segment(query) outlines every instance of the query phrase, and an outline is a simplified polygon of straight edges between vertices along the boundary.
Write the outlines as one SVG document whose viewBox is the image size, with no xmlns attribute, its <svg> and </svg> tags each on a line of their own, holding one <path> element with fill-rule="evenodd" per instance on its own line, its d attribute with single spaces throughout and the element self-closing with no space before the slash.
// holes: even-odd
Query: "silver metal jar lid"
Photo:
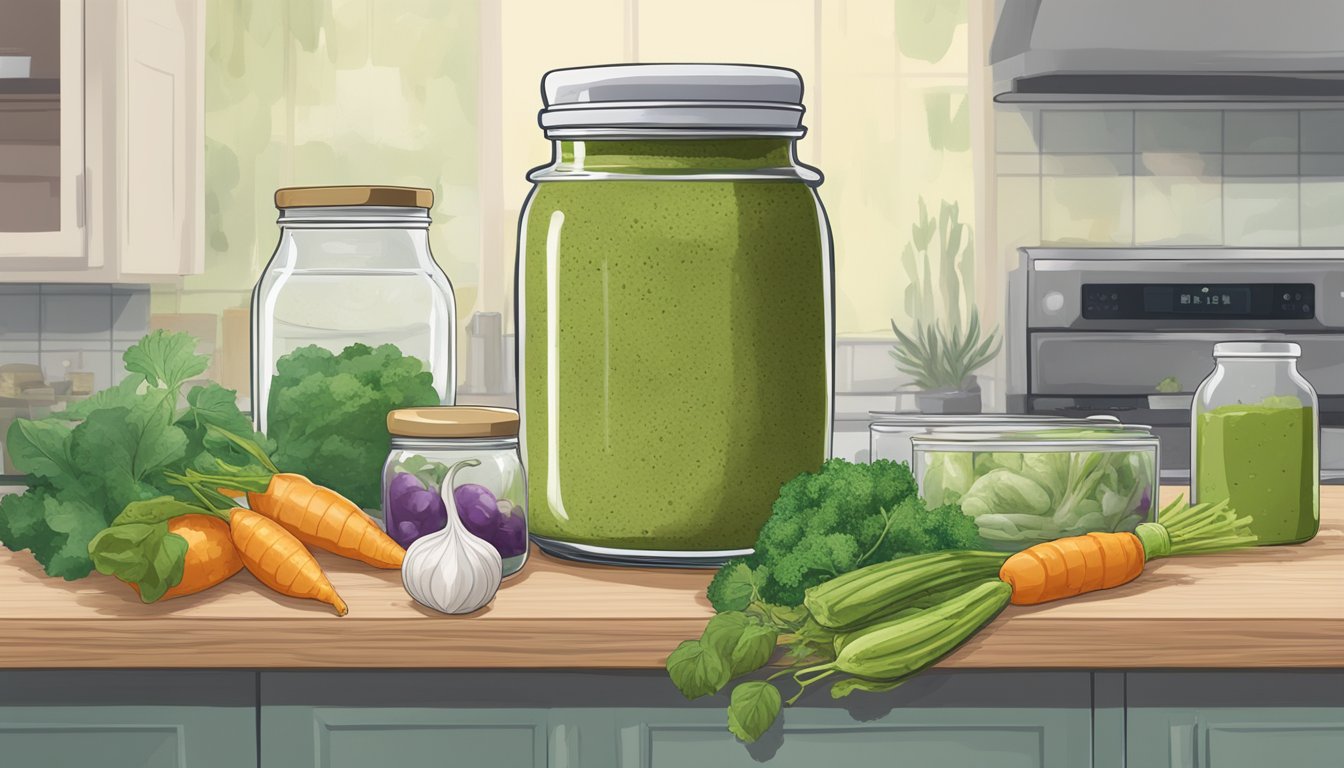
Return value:
<svg viewBox="0 0 1344 768">
<path fill-rule="evenodd" d="M 1301 348 L 1299 344 L 1294 342 L 1221 342 L 1214 345 L 1213 353 L 1215 358 L 1228 357 L 1281 358 L 1297 358 L 1301 356 Z"/>
<path fill-rule="evenodd" d="M 625 136 L 749 135 L 799 137 L 806 133 L 802 123 L 802 78 L 795 70 L 767 66 L 708 64 L 630 64 L 552 70 L 543 77 L 542 88 L 545 107 L 538 116 L 547 138 L 615 138 Z"/>
</svg>

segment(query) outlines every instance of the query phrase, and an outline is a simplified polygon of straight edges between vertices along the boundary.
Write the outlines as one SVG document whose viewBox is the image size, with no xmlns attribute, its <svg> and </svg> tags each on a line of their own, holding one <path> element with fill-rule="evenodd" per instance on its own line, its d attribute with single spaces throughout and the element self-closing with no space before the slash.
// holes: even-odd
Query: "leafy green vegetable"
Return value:
<svg viewBox="0 0 1344 768">
<path fill-rule="evenodd" d="M 760 738 L 775 720 L 781 709 L 781 695 L 774 685 L 765 681 L 752 681 L 738 685 L 732 693 L 728 710 L 728 727 L 734 735 L 746 742 L 753 742 Z"/>
<path fill-rule="evenodd" d="M 449 468 L 441 463 L 430 460 L 419 454 L 413 454 L 396 465 L 395 471 L 403 472 L 412 474 L 423 483 L 426 488 L 435 489 L 439 488 L 447 474 Z"/>
<path fill-rule="evenodd" d="M 153 524 L 133 523 L 107 528 L 97 535 L 89 547 L 92 559 L 99 572 L 110 575 L 138 586 L 141 600 L 146 603 L 155 602 L 182 579 L 188 545 L 183 537 L 168 532 L 167 522 Z"/>
<path fill-rule="evenodd" d="M 730 678 L 730 665 L 714 649 L 703 644 L 702 640 L 688 640 L 680 644 L 667 659 L 666 666 L 673 683 L 687 699 L 693 699 L 712 694 L 722 689 Z"/>
<path fill-rule="evenodd" d="M 1181 385 L 1178 378 L 1169 376 L 1162 379 L 1155 388 L 1157 392 L 1166 393 L 1179 393 L 1181 390 Z"/>
<path fill-rule="evenodd" d="M 956 503 L 976 522 L 981 538 L 1009 548 L 1086 533 L 1131 530 L 1151 516 L 1156 477 L 1151 454 L 1138 451 L 1045 451 L 1016 453 L 956 451 L 929 452 L 922 490 L 928 504 Z"/>
<path fill-rule="evenodd" d="M 279 446 L 272 458 L 283 471 L 297 473 L 336 491 L 362 507 L 377 508 L 381 502 L 381 467 L 387 455 L 390 440 L 386 425 L 386 414 L 393 409 L 437 405 L 441 402 L 430 374 L 419 359 L 405 356 L 393 345 L 370 346 L 355 343 L 337 355 L 314 344 L 300 348 L 277 360 L 267 411 L 267 431 Z"/>
<path fill-rule="evenodd" d="M 208 426 L 220 423 L 264 443 L 264 437 L 251 431 L 250 419 L 236 408 L 234 392 L 212 384 L 194 387 L 186 396 L 186 408 L 179 408 L 183 383 L 203 372 L 209 360 L 194 353 L 195 342 L 190 336 L 158 330 L 146 336 L 122 356 L 130 373 L 124 381 L 49 417 L 38 420 L 17 419 L 8 430 L 5 444 L 17 468 L 28 476 L 29 490 L 0 500 L 0 539 L 11 551 L 30 550 L 49 575 L 74 580 L 87 575 L 95 567 L 89 551 L 94 538 L 131 504 L 164 496 L 190 501 L 189 491 L 168 482 L 165 472 L 180 473 L 193 466 L 216 469 L 221 462 L 238 462 L 243 454 L 225 442 L 209 440 Z M 156 576 L 171 574 L 160 565 Z"/>
<path fill-rule="evenodd" d="M 741 612 L 733 611 L 718 614 L 709 621 L 699 641 L 704 648 L 716 654 L 729 665 L 730 677 L 738 677 L 765 666 L 773 654 L 777 642 L 778 634 L 775 628 L 766 624 L 758 617 Z"/>
<path fill-rule="evenodd" d="M 901 555 L 948 549 L 974 548 L 980 545 L 975 526 L 956 506 L 927 507 L 916 495 L 915 481 L 906 465 L 882 460 L 865 465 L 832 458 L 816 473 L 805 473 L 783 485 L 770 517 L 760 531 L 753 556 L 728 562 L 711 583 L 707 595 L 717 611 L 742 610 L 754 601 L 788 607 L 801 605 L 805 589 L 870 563 L 887 561 Z"/>
</svg>

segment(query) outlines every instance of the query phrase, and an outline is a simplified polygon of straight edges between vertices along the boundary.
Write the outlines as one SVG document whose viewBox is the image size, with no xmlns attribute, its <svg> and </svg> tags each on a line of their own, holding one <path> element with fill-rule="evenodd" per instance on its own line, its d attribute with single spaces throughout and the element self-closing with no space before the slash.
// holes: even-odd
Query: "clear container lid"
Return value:
<svg viewBox="0 0 1344 768">
<path fill-rule="evenodd" d="M 1213 353 L 1215 358 L 1299 358 L 1301 354 L 1301 348 L 1299 344 L 1294 342 L 1221 342 L 1215 344 Z"/>
<path fill-rule="evenodd" d="M 1084 418 L 1027 414 L 951 414 L 947 415 L 902 413 L 873 411 L 869 413 L 875 420 L 869 427 L 875 431 L 907 432 L 911 429 L 982 428 L 993 430 L 1008 428 L 1030 428 L 1034 426 L 1076 426 L 1085 427 L 1100 424 L 1119 424 L 1118 418 L 1108 415 L 1097 415 Z"/>
<path fill-rule="evenodd" d="M 1014 448 L 1030 451 L 1049 447 L 1068 450 L 1090 450 L 1109 447 L 1140 447 L 1157 446 L 1158 440 L 1147 425 L 1127 424 L 1100 422 L 1080 425 L 1042 424 L 1039 429 L 1017 429 L 1001 430 L 970 427 L 937 429 L 923 435 L 912 436 L 911 441 L 915 448 L 932 448 L 952 450 L 1002 450 Z"/>
</svg>

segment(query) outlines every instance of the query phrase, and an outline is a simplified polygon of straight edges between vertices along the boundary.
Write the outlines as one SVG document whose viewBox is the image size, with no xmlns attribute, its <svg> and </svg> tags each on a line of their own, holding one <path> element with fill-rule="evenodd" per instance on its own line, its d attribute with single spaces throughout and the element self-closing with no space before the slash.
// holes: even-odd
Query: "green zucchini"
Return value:
<svg viewBox="0 0 1344 768">
<path fill-rule="evenodd" d="M 935 593 L 955 593 L 997 576 L 1008 554 L 972 551 L 945 551 L 906 557 L 865 567 L 838 577 L 807 590 L 804 603 L 814 620 L 827 628 L 844 631 L 864 627 L 909 608 L 915 607 Z"/>
</svg>

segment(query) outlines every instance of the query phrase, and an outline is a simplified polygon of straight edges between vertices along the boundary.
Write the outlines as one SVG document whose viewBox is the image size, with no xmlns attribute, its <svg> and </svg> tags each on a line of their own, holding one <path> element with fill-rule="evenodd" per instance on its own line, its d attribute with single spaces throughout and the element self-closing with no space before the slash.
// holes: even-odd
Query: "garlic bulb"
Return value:
<svg viewBox="0 0 1344 768">
<path fill-rule="evenodd" d="M 469 532 L 462 523 L 454 499 L 454 479 L 461 468 L 480 465 L 477 459 L 468 459 L 452 465 L 439 490 L 447 511 L 447 522 L 442 530 L 423 536 L 412 543 L 406 553 L 402 568 L 403 585 L 412 598 L 429 608 L 448 614 L 465 614 L 478 610 L 492 600 L 502 580 L 502 560 L 494 546 Z"/>
</svg>

